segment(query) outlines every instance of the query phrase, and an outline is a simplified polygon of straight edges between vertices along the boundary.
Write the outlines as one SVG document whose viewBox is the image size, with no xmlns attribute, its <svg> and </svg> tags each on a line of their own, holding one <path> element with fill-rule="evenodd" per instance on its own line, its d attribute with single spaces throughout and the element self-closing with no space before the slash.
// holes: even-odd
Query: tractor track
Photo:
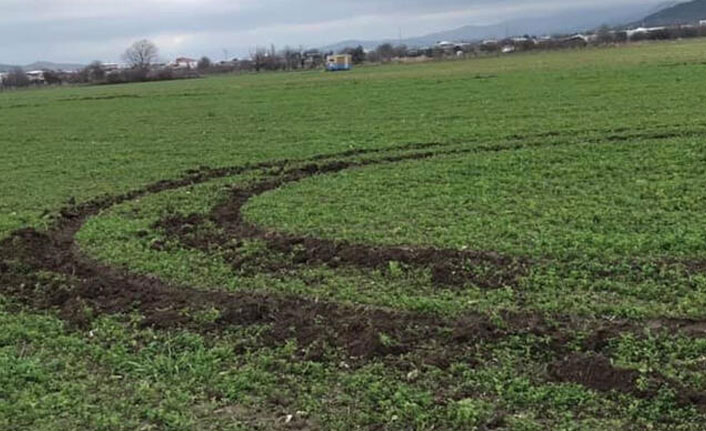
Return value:
<svg viewBox="0 0 706 431">
<path fill-rule="evenodd" d="M 533 263 L 527 259 L 511 258 L 491 252 L 442 250 L 428 248 L 366 246 L 264 231 L 244 221 L 240 213 L 243 205 L 254 196 L 309 176 L 325 174 L 369 165 L 484 151 L 511 151 L 528 145 L 517 145 L 435 151 L 442 144 L 420 144 L 395 148 L 422 152 L 353 161 L 341 159 L 396 150 L 354 150 L 336 155 L 322 155 L 299 161 L 303 166 L 288 169 L 295 162 L 283 161 L 215 169 L 205 168 L 189 171 L 181 178 L 156 182 L 141 189 L 115 196 L 107 196 L 62 209 L 51 228 L 44 232 L 29 228 L 19 230 L 0 242 L 0 285 L 4 294 L 27 306 L 41 310 L 56 310 L 61 318 L 80 328 L 90 323 L 89 309 L 93 315 L 139 312 L 144 316 L 143 325 L 165 330 L 184 328 L 206 334 L 216 333 L 240 326 L 269 325 L 265 337 L 267 343 L 280 344 L 290 339 L 297 339 L 303 357 L 315 360 L 322 357 L 326 346 L 335 346 L 362 363 L 375 358 L 393 358 L 405 355 L 420 363 L 442 367 L 459 360 L 470 361 L 479 354 L 477 343 L 491 342 L 515 335 L 532 335 L 549 341 L 542 347 L 554 358 L 547 379 L 558 382 L 574 382 L 599 391 L 616 391 L 650 399 L 656 392 L 637 389 L 635 372 L 610 365 L 603 351 L 609 341 L 625 333 L 641 334 L 648 328 L 696 337 L 706 337 L 706 322 L 693 320 L 659 319 L 648 322 L 581 318 L 574 316 L 543 316 L 533 313 L 504 313 L 500 325 L 484 314 L 470 312 L 453 319 L 376 307 L 342 304 L 274 293 L 205 291 L 166 283 L 156 278 L 133 274 L 126 270 L 102 264 L 82 254 L 73 238 L 87 220 L 116 205 L 152 194 L 253 171 L 273 170 L 273 176 L 246 188 L 234 188 L 228 200 L 214 209 L 210 216 L 231 235 L 264 239 L 273 250 L 285 252 L 302 249 L 299 264 L 344 264 L 373 269 L 392 260 L 412 265 L 430 265 L 438 283 L 449 284 L 469 281 L 490 288 L 513 283 Z M 655 373 L 651 378 L 657 386 L 668 385 L 685 394 L 680 402 L 706 407 L 706 395 L 689 391 Z M 218 317 L 211 323 L 200 322 L 184 310 L 196 311 L 218 309 Z M 477 278 L 472 266 L 480 264 L 502 269 L 492 278 Z M 569 350 L 567 343 L 580 331 L 590 332 L 579 353 Z M 162 226 L 177 236 L 184 220 L 173 219 Z M 61 279 L 48 280 L 41 276 L 42 272 L 61 274 Z M 385 342 L 380 334 L 388 336 L 394 343 Z"/>
</svg>

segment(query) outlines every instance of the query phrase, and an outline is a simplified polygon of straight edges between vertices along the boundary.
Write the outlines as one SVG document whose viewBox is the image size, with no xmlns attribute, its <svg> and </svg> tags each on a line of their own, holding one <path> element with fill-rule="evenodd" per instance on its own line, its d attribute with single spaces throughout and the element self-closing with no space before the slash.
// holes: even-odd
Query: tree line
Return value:
<svg viewBox="0 0 706 431">
<path fill-rule="evenodd" d="M 332 51 L 287 47 L 277 50 L 273 44 L 268 48 L 258 47 L 252 50 L 248 58 L 215 62 L 207 57 L 200 58 L 194 67 L 175 67 L 159 64 L 159 48 L 150 40 L 141 40 L 132 44 L 121 56 L 127 67 L 121 68 L 109 67 L 97 60 L 75 73 L 41 70 L 41 77 L 31 76 L 18 66 L 0 77 L 0 88 L 26 87 L 35 84 L 111 84 L 178 79 L 197 77 L 201 74 L 274 71 L 288 71 L 321 68 Z M 404 45 L 382 44 L 371 50 L 367 50 L 360 46 L 342 48 L 337 53 L 350 55 L 354 64 L 389 62 L 393 60 L 419 57 L 437 59 L 505 53 L 530 50 L 546 50 L 581 47 L 588 45 L 600 45 L 624 43 L 647 40 L 663 40 L 687 38 L 706 37 L 706 26 L 692 26 L 691 25 L 632 30 L 612 29 L 605 25 L 589 36 L 558 35 L 540 39 L 527 35 L 521 37 L 472 43 L 440 44 L 424 48 L 410 48 Z"/>
</svg>

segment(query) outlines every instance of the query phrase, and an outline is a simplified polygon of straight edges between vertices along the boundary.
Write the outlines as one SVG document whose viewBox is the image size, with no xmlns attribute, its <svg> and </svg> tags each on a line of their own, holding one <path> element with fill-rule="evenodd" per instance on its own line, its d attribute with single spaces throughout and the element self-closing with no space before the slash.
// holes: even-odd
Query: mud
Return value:
<svg viewBox="0 0 706 431">
<path fill-rule="evenodd" d="M 52 227 L 45 232 L 22 228 L 0 242 L 0 285 L 3 293 L 20 303 L 41 310 L 56 310 L 59 316 L 77 327 L 87 327 L 96 315 L 138 312 L 143 316 L 143 325 L 164 330 L 183 328 L 206 334 L 218 333 L 241 326 L 267 325 L 264 342 L 277 345 L 291 339 L 297 340 L 302 356 L 315 360 L 324 356 L 326 346 L 339 347 L 351 357 L 363 361 L 378 357 L 392 358 L 409 353 L 419 362 L 444 367 L 462 358 L 473 357 L 481 341 L 491 342 L 515 335 L 529 334 L 548 339 L 542 354 L 567 359 L 552 363 L 548 374 L 556 381 L 575 382 L 600 391 L 616 390 L 640 397 L 652 397 L 654 391 L 635 391 L 635 371 L 615 369 L 600 353 L 611 339 L 625 332 L 643 333 L 645 328 L 640 322 L 611 322 L 556 316 L 550 321 L 537 314 L 503 314 L 500 325 L 486 315 L 470 313 L 453 320 L 374 307 L 355 306 L 262 292 L 240 292 L 202 291 L 184 286 L 172 286 L 156 278 L 137 275 L 98 263 L 81 254 L 74 242 L 74 236 L 87 219 L 114 205 L 150 194 L 255 170 L 272 169 L 280 173 L 245 189 L 235 189 L 227 202 L 213 210 L 211 217 L 228 232 L 243 237 L 264 239 L 271 249 L 297 254 L 300 264 L 345 264 L 370 268 L 396 261 L 414 265 L 432 265 L 437 281 L 447 283 L 450 276 L 492 287 L 502 283 L 511 283 L 529 262 L 517 262 L 491 252 L 466 252 L 409 247 L 375 247 L 296 237 L 274 232 L 265 232 L 244 222 L 240 211 L 244 203 L 257 194 L 306 177 L 374 163 L 363 161 L 326 161 L 336 156 L 322 155 L 315 158 L 319 162 L 289 169 L 293 162 L 284 161 L 215 169 L 203 168 L 187 172 L 182 178 L 157 182 L 142 189 L 115 196 L 106 196 L 78 205 L 71 203 L 61 210 Z M 704 322 L 661 320 L 650 324 L 657 330 L 682 330 L 703 337 Z M 566 351 L 567 342 L 580 330 L 595 329 L 584 346 L 590 354 L 572 355 Z M 493 278 L 473 279 L 475 273 L 467 269 L 476 263 L 512 269 Z M 439 153 L 429 152 L 383 157 L 376 162 L 387 163 L 434 156 Z M 201 219 L 173 219 L 169 224 L 175 231 L 199 224 Z M 684 391 L 684 401 L 701 405 L 704 395 Z M 202 314 L 217 310 L 216 320 L 203 321 Z M 678 386 L 673 382 L 657 378 L 658 385 Z M 360 155 L 369 150 L 355 150 L 346 154 Z M 47 278 L 46 272 L 59 275 Z"/>
<path fill-rule="evenodd" d="M 450 350 L 474 346 L 479 340 L 492 340 L 516 333 L 538 330 L 538 325 L 530 324 L 523 316 L 509 317 L 503 329 L 489 323 L 484 315 L 472 315 L 453 322 L 434 317 L 361 306 L 346 305 L 297 297 L 253 292 L 230 293 L 217 291 L 201 291 L 186 287 L 170 286 L 155 278 L 136 275 L 96 263 L 77 254 L 70 243 L 26 228 L 3 242 L 0 250 L 7 251 L 12 245 L 14 262 L 6 264 L 7 270 L 0 273 L 0 282 L 6 294 L 37 309 L 55 309 L 64 320 L 82 329 L 91 323 L 91 316 L 137 312 L 144 316 L 143 325 L 159 329 L 185 328 L 205 334 L 223 331 L 229 328 L 253 325 L 269 325 L 265 338 L 269 343 L 278 344 L 294 338 L 307 355 L 326 345 L 342 348 L 353 358 L 367 358 L 406 353 L 420 348 L 431 340 Z M 62 280 L 43 280 L 35 274 L 39 269 L 66 275 Z M 218 310 L 218 317 L 212 322 L 202 322 L 198 316 L 210 310 Z"/>
<path fill-rule="evenodd" d="M 88 96 L 82 97 L 77 97 L 58 99 L 59 102 L 90 101 L 112 100 L 117 99 L 138 99 L 144 97 L 136 94 L 116 94 L 114 95 Z"/>
<path fill-rule="evenodd" d="M 658 395 L 661 388 L 670 386 L 675 392 L 675 401 L 680 406 L 695 405 L 703 410 L 706 406 L 706 394 L 686 388 L 682 385 L 655 372 L 642 374 L 636 370 L 623 368 L 613 365 L 609 358 L 602 355 L 578 353 L 572 353 L 562 360 L 552 363 L 548 370 L 551 379 L 557 382 L 570 383 L 576 383 L 599 392 L 609 392 L 613 391 L 644 399 L 651 399 Z"/>
<path fill-rule="evenodd" d="M 264 230 L 244 220 L 242 213 L 243 206 L 251 199 L 270 190 L 316 175 L 335 173 L 351 168 L 431 157 L 433 153 L 414 153 L 416 154 L 353 162 L 336 161 L 323 164 L 311 164 L 277 173 L 247 188 L 234 187 L 228 200 L 215 208 L 207 219 L 223 229 L 227 235 L 210 234 L 194 235 L 193 227 L 205 222 L 203 218 L 196 215 L 185 217 L 169 216 L 155 226 L 190 247 L 207 251 L 215 246 L 222 247 L 232 239 L 256 239 L 264 241 L 270 250 L 291 256 L 290 262 L 281 262 L 270 269 L 273 273 L 304 265 L 326 265 L 330 267 L 351 266 L 368 269 L 387 269 L 392 261 L 408 266 L 428 268 L 431 272 L 433 284 L 445 286 L 462 286 L 470 284 L 489 289 L 516 285 L 531 267 L 530 259 L 506 256 L 493 252 L 447 249 L 413 246 L 379 246 L 303 236 Z M 231 262 L 238 270 L 245 263 L 236 255 Z"/>
<path fill-rule="evenodd" d="M 615 391 L 645 397 L 646 393 L 637 389 L 637 385 L 640 375 L 639 371 L 618 368 L 613 366 L 610 360 L 604 356 L 598 355 L 572 354 L 562 360 L 551 364 L 548 371 L 551 378 L 559 382 L 577 383 L 594 390 L 604 392 Z"/>
<path fill-rule="evenodd" d="M 99 264 L 83 256 L 74 244 L 74 236 L 86 219 L 114 205 L 150 194 L 204 182 L 214 178 L 233 175 L 255 169 L 284 168 L 290 161 L 229 168 L 211 169 L 204 168 L 188 172 L 183 178 L 157 182 L 142 189 L 115 196 L 106 196 L 78 205 L 72 203 L 61 210 L 52 228 L 43 233 L 32 229 L 22 229 L 0 242 L 1 284 L 5 293 L 26 304 L 39 309 L 56 309 L 61 317 L 79 327 L 86 326 L 94 315 L 139 312 L 144 316 L 144 324 L 163 329 L 186 327 L 201 332 L 221 331 L 234 326 L 261 324 L 270 326 L 269 336 L 272 342 L 280 343 L 290 338 L 297 339 L 302 346 L 326 344 L 343 348 L 353 357 L 365 357 L 403 353 L 442 330 L 446 326 L 431 317 L 413 316 L 389 311 L 334 304 L 293 297 L 283 297 L 254 293 L 229 294 L 221 292 L 204 292 L 184 287 L 169 286 L 158 279 L 130 274 L 125 271 Z M 302 178 L 306 175 L 340 170 L 352 166 L 352 162 L 335 161 L 323 165 L 311 164 L 287 172 L 287 178 Z M 214 322 L 204 323 L 195 318 L 201 311 L 217 309 L 220 315 Z M 62 279 L 45 280 L 38 276 L 40 271 L 64 275 Z M 276 186 L 276 182 L 257 186 L 263 190 Z M 389 161 L 410 156 L 387 157 Z M 316 160 L 325 160 L 329 156 L 323 155 Z M 356 150 L 355 154 L 361 154 L 364 150 Z"/>
</svg>

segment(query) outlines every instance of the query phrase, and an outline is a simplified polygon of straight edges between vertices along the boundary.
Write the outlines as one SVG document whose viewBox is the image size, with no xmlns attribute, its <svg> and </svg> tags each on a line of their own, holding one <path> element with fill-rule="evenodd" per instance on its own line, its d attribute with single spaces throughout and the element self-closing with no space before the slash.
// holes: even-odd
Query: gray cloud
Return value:
<svg viewBox="0 0 706 431">
<path fill-rule="evenodd" d="M 220 58 L 222 49 L 226 48 L 234 55 L 245 55 L 251 47 L 260 44 L 317 46 L 349 38 L 368 39 L 396 37 L 400 28 L 408 37 L 468 24 L 484 25 L 531 16 L 559 13 L 574 9 L 577 13 L 586 8 L 606 8 L 632 5 L 645 8 L 657 4 L 662 0 L 533 0 L 302 0 L 298 1 L 284 0 L 0 0 L 0 63 L 27 63 L 38 59 L 85 62 L 95 59 L 110 61 L 118 59 L 122 51 L 133 40 L 146 37 L 157 41 L 165 58 L 181 54 L 195 56 L 205 54 Z"/>
</svg>

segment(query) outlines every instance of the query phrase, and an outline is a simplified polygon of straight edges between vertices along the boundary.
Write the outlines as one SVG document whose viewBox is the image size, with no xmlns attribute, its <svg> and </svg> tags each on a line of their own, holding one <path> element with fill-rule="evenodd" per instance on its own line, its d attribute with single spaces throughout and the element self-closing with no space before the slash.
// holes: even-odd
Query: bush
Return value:
<svg viewBox="0 0 706 431">
<path fill-rule="evenodd" d="M 175 79 L 174 71 L 172 69 L 166 68 L 165 69 L 161 69 L 153 72 L 150 77 L 150 80 L 171 80 Z"/>
</svg>

